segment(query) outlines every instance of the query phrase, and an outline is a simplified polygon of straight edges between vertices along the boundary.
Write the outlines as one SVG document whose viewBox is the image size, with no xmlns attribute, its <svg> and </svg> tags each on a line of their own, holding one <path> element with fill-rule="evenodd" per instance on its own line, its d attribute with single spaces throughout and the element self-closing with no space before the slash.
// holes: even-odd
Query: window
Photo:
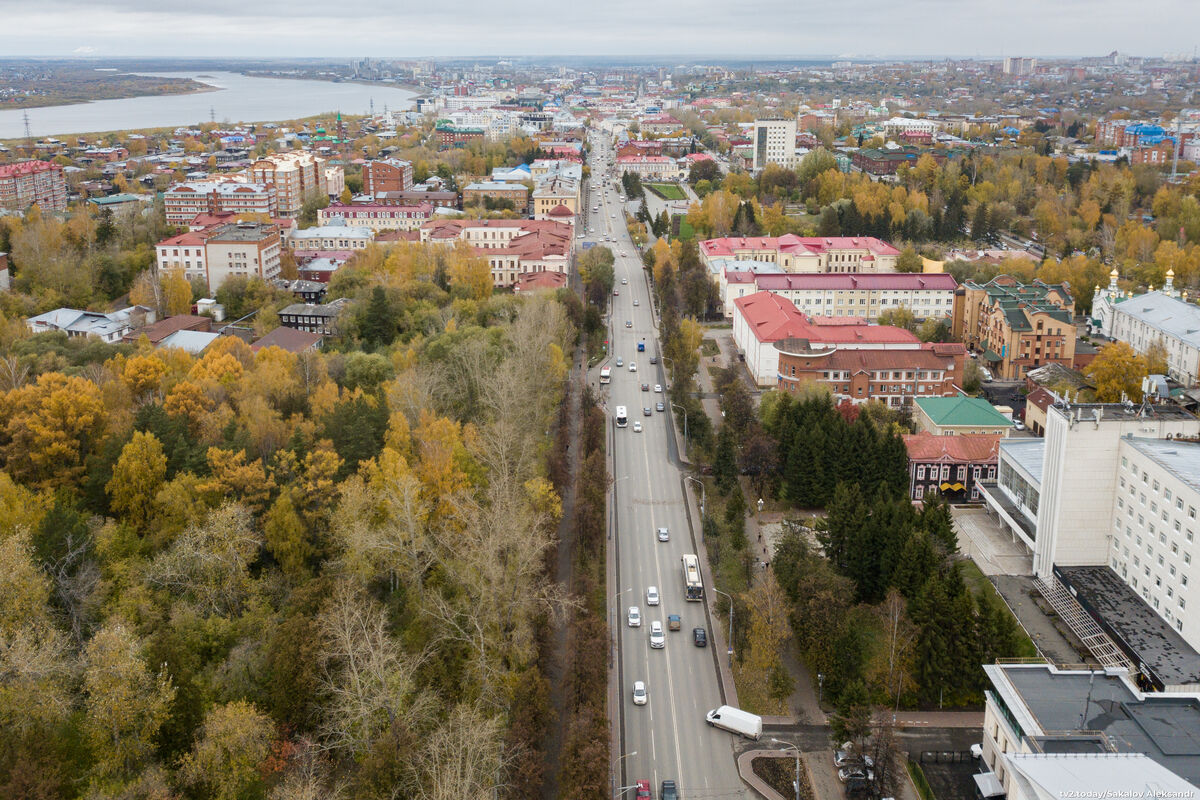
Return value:
<svg viewBox="0 0 1200 800">
<path fill-rule="evenodd" d="M 916 485 L 914 494 L 916 499 L 922 499 L 925 487 L 922 485 Z"/>
<path fill-rule="evenodd" d="M 918 465 L 916 472 L 916 476 L 918 480 L 924 479 L 925 475 L 925 465 Z"/>
</svg>

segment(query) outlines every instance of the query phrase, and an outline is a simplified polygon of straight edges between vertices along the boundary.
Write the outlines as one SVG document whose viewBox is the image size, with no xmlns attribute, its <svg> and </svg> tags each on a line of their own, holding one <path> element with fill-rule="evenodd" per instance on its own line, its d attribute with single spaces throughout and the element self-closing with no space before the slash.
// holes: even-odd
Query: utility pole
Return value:
<svg viewBox="0 0 1200 800">
<path fill-rule="evenodd" d="M 23 114 L 24 131 L 26 141 L 26 145 L 32 152 L 33 144 L 33 140 L 32 138 L 30 121 L 27 109 Z"/>
<path fill-rule="evenodd" d="M 210 122 L 215 123 L 215 108 L 214 106 L 210 106 Z"/>
</svg>

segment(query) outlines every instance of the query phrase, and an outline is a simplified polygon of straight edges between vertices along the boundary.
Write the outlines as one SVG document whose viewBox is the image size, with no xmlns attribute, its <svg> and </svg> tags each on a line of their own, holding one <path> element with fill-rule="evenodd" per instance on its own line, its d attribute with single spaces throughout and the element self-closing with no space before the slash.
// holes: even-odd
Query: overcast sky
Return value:
<svg viewBox="0 0 1200 800">
<path fill-rule="evenodd" d="M 1098 55 L 1116 50 L 1135 55 L 1192 54 L 1200 40 L 1200 0 L 893 0 L 685 0 L 559 0 L 547 3 L 488 0 L 436 0 L 343 4 L 323 0 L 0 0 L 0 27 L 6 34 L 0 56 L 40 55 L 246 57 L 386 57 L 504 55 L 622 55 L 669 54 L 707 56 L 915 55 L 919 56 Z"/>
</svg>

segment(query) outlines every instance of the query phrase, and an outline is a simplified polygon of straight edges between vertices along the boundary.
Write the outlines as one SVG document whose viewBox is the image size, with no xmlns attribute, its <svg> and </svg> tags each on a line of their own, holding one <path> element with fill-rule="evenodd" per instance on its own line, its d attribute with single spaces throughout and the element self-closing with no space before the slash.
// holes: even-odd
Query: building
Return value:
<svg viewBox="0 0 1200 800">
<path fill-rule="evenodd" d="M 960 394 L 952 397 L 920 397 L 914 400 L 915 407 L 913 417 L 918 430 L 939 436 L 969 434 L 998 434 L 1005 437 L 1012 429 L 1012 420 L 1000 412 L 985 399 L 970 397 Z"/>
<path fill-rule="evenodd" d="M 464 187 L 462 191 L 464 207 L 477 205 L 492 208 L 501 206 L 503 202 L 511 203 L 512 209 L 521 214 L 527 213 L 529 204 L 529 189 L 525 185 L 517 183 L 504 183 L 487 181 L 472 183 Z M 501 201 L 501 205 L 497 205 L 497 201 Z"/>
<path fill-rule="evenodd" d="M 1005 57 L 1003 61 L 1002 70 L 1004 74 L 1018 76 L 1029 76 L 1035 73 L 1037 66 L 1037 58 Z"/>
<path fill-rule="evenodd" d="M 34 204 L 47 211 L 65 211 L 67 206 L 67 194 L 63 168 L 55 163 L 38 160 L 31 160 L 12 164 L 0 165 L 0 208 L 23 210 Z"/>
<path fill-rule="evenodd" d="M 891 273 L 876 274 L 816 273 L 767 273 L 749 270 L 740 270 L 735 266 L 722 269 L 720 280 L 722 307 L 727 318 L 732 318 L 733 300 L 760 291 L 767 291 L 790 300 L 800 311 L 811 316 L 857 316 L 873 322 L 884 311 L 906 308 L 918 319 L 948 319 L 952 314 L 957 283 L 950 274 Z"/>
<path fill-rule="evenodd" d="M 415 230 L 433 217 L 433 205 L 423 204 L 410 206 L 354 204 L 350 205 L 332 204 L 317 211 L 318 226 L 327 226 L 339 224 L 350 227 L 368 228 L 374 231 L 397 230 Z"/>
<path fill-rule="evenodd" d="M 708 267 L 717 259 L 728 259 L 776 263 L 784 273 L 894 273 L 900 251 L 885 242 L 872 237 L 800 237 L 792 234 L 779 237 L 728 237 L 701 241 L 699 248 L 701 260 Z"/>
<path fill-rule="evenodd" d="M 192 330 L 206 332 L 211 330 L 212 318 L 207 316 L 185 315 L 180 314 L 168 317 L 140 328 L 131 330 L 122 337 L 122 341 L 128 343 L 136 343 L 144 337 L 153 345 L 157 346 L 169 336 L 181 330 Z"/>
<path fill-rule="evenodd" d="M 795 117 L 786 119 L 773 119 L 755 120 L 753 124 L 752 139 L 753 150 L 752 169 L 757 172 L 763 169 L 768 164 L 775 164 L 790 170 L 796 165 L 796 142 L 797 126 Z"/>
<path fill-rule="evenodd" d="M 766 291 L 735 300 L 733 322 L 734 342 L 747 367 L 759 386 L 778 386 L 780 377 L 779 364 L 781 351 L 775 347 L 775 343 L 790 339 L 806 341 L 809 348 L 822 345 L 848 350 L 857 349 L 916 350 L 920 348 L 920 341 L 907 330 L 888 326 L 870 325 L 858 318 L 807 317 L 789 301 Z"/>
<path fill-rule="evenodd" d="M 988 771 L 975 776 L 982 797 L 1004 796 L 1011 800 L 1043 800 L 1078 792 L 1082 797 L 1196 796 L 1200 777 L 1200 696 L 1194 692 L 1162 694 L 1145 693 L 1133 682 L 1127 670 L 1060 668 L 1047 664 L 1000 664 L 983 666 L 988 682 L 982 740 L 982 760 Z"/>
<path fill-rule="evenodd" d="M 552 211 L 560 207 L 565 207 L 573 218 L 580 212 L 580 183 L 574 179 L 556 174 L 552 174 L 538 181 L 532 194 L 532 216 L 536 219 L 549 218 Z"/>
<path fill-rule="evenodd" d="M 616 171 L 621 174 L 630 173 L 637 174 L 642 181 L 672 181 L 681 178 L 683 173 L 676 159 L 666 156 L 631 155 L 616 158 Z"/>
<path fill-rule="evenodd" d="M 251 345 L 251 350 L 255 352 L 270 347 L 277 347 L 294 354 L 318 350 L 323 342 L 324 333 L 304 331 L 294 328 L 281 325 L 265 335 Z"/>
<path fill-rule="evenodd" d="M 62 330 L 69 338 L 95 338 L 107 343 L 117 343 L 130 331 L 142 328 L 155 321 L 155 312 L 143 306 L 131 306 L 115 312 L 105 313 L 61 308 L 25 319 L 32 334 Z"/>
<path fill-rule="evenodd" d="M 180 226 L 189 224 L 197 215 L 230 213 L 237 215 L 261 214 L 271 218 L 278 216 L 278 204 L 274 184 L 224 182 L 193 182 L 176 184 L 163 193 L 165 217 L 168 224 Z"/>
<path fill-rule="evenodd" d="M 410 162 L 398 159 L 389 158 L 366 162 L 362 167 L 363 193 L 373 196 L 386 192 L 408 192 L 413 186 L 413 166 Z"/>
<path fill-rule="evenodd" d="M 983 359 L 996 378 L 1009 380 L 1020 379 L 1030 370 L 1049 363 L 1056 363 L 1070 367 L 1074 359 L 1076 332 L 1073 321 L 1074 301 L 1068 284 L 1046 284 L 1037 280 L 1030 284 L 1022 284 L 1009 275 L 1001 275 L 982 285 L 969 281 L 959 287 L 954 316 L 954 335 L 970 347 L 982 352 Z"/>
<path fill-rule="evenodd" d="M 328 304 L 299 303 L 287 306 L 278 312 L 279 319 L 282 326 L 305 332 L 316 333 L 326 337 L 332 335 L 338 330 L 338 317 L 347 304 L 347 300 L 343 298 Z"/>
<path fill-rule="evenodd" d="M 674 133 L 683 130 L 684 126 L 682 122 L 671 115 L 664 114 L 658 116 L 645 118 L 640 123 L 640 128 L 643 133 L 647 135 L 665 135 Z"/>
<path fill-rule="evenodd" d="M 385 192 L 377 193 L 372 200 L 363 204 L 386 205 L 418 205 L 427 203 L 435 208 L 457 209 L 459 205 L 459 198 L 457 192 L 451 191 L 425 190 L 409 190 L 404 192 Z M 356 204 L 360 201 L 355 199 Z"/>
<path fill-rule="evenodd" d="M 864 345 L 851 347 L 803 339 L 790 338 L 773 343 L 778 355 L 778 389 L 795 393 L 807 384 L 818 383 L 829 388 L 835 402 L 847 401 L 856 405 L 875 400 L 897 408 L 915 397 L 953 397 L 961 390 L 965 349 L 960 343 L 922 343 L 918 349 L 875 348 Z M 820 333 L 827 336 L 832 326 L 818 326 Z M 880 330 L 897 330 L 880 326 Z M 876 336 L 879 331 L 868 331 Z"/>
<path fill-rule="evenodd" d="M 435 133 L 438 144 L 438 149 L 442 150 L 463 147 L 473 143 L 483 143 L 485 136 L 484 130 L 480 128 L 459 127 L 441 120 L 436 126 Z"/>
<path fill-rule="evenodd" d="M 215 292 L 229 277 L 256 277 L 269 281 L 278 277 L 280 271 L 281 239 L 278 228 L 274 225 L 254 222 L 240 222 L 222 225 L 208 232 L 204 239 L 204 262 L 191 269 L 185 268 L 185 275 L 190 279 L 194 277 L 204 279 L 211 293 Z"/>
<path fill-rule="evenodd" d="M 1110 283 L 1106 288 L 1097 290 L 1094 296 L 1092 318 L 1088 323 L 1091 330 L 1107 338 L 1126 342 L 1139 354 L 1145 355 L 1153 348 L 1160 346 L 1166 355 L 1168 375 L 1189 388 L 1200 380 L 1200 307 L 1187 301 L 1173 286 L 1174 271 L 1169 269 L 1164 287 L 1137 296 L 1121 291 L 1117 285 L 1118 274 L 1115 268 L 1110 274 Z"/>
<path fill-rule="evenodd" d="M 288 240 L 290 248 L 295 251 L 349 251 L 365 249 L 374 239 L 374 231 L 368 227 L 331 224 L 293 231 Z"/>
<path fill-rule="evenodd" d="M 472 247 L 479 256 L 488 261 L 495 287 L 509 287 L 518 283 L 523 276 L 533 273 L 553 272 L 569 275 L 573 246 L 572 225 L 550 220 L 482 220 L 455 219 L 451 220 L 435 220 L 421 227 L 421 242 L 451 244 L 461 241 Z"/>
<path fill-rule="evenodd" d="M 921 156 L 928 154 L 940 165 L 948 158 L 946 151 L 905 146 L 888 146 L 880 149 L 872 148 L 862 148 L 853 152 L 851 159 L 853 166 L 866 173 L 878 176 L 895 175 L 903 164 L 915 165 Z"/>
<path fill-rule="evenodd" d="M 1004 437 L 998 434 L 971 434 L 939 436 L 925 432 L 903 437 L 908 456 L 910 475 L 910 499 L 916 502 L 938 493 L 952 504 L 981 502 L 979 483 L 984 480 L 995 481 L 998 462 L 999 445 Z"/>
<path fill-rule="evenodd" d="M 274 184 L 279 215 L 286 217 L 299 217 L 305 202 L 309 197 L 328 197 L 328 190 L 325 160 L 308 152 L 293 151 L 285 153 L 267 156 L 254 162 L 247 172 L 252 183 Z"/>
</svg>

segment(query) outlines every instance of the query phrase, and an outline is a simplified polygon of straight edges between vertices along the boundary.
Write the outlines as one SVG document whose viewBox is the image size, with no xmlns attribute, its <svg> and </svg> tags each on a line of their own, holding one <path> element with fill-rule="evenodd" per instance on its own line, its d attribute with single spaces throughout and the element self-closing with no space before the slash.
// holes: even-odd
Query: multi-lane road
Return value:
<svg viewBox="0 0 1200 800">
<path fill-rule="evenodd" d="M 729 658 L 721 647 L 715 650 L 705 602 L 686 602 L 684 595 L 681 556 L 698 552 L 687 514 L 682 472 L 675 450 L 668 396 L 653 389 L 667 384 L 662 362 L 649 363 L 661 353 L 649 291 L 640 258 L 626 231 L 622 203 L 610 176 L 611 145 L 601 136 L 592 140 L 591 183 L 583 216 L 585 238 L 614 250 L 617 296 L 611 297 L 609 358 L 592 371 L 595 376 L 603 364 L 612 367 L 611 383 L 601 387 L 601 398 L 610 420 L 613 477 L 611 543 L 614 552 L 609 611 L 616 639 L 615 675 L 620 689 L 613 720 L 618 751 L 613 754 L 614 785 L 618 797 L 634 798 L 633 786 L 640 779 L 648 780 L 657 799 L 662 780 L 675 780 L 683 799 L 750 797 L 736 772 L 733 735 L 707 726 L 704 713 L 722 704 L 716 660 Z M 666 643 L 662 650 L 650 647 L 650 628 L 653 621 L 662 622 Z M 649 699 L 647 705 L 635 705 L 631 697 L 634 681 L 645 681 Z M 702 626 L 708 634 L 709 647 L 695 647 L 692 630 Z M 641 627 L 627 625 L 627 612 L 630 605 L 640 607 Z M 616 427 L 614 416 L 618 404 L 628 409 L 628 426 Z M 658 606 L 647 605 L 647 588 L 657 587 L 661 600 Z M 667 630 L 670 613 L 683 617 L 680 631 Z M 670 541 L 657 541 L 656 528 L 668 528 Z M 663 413 L 655 410 L 658 402 L 666 404 Z M 645 353 L 636 349 L 644 341 Z"/>
</svg>

